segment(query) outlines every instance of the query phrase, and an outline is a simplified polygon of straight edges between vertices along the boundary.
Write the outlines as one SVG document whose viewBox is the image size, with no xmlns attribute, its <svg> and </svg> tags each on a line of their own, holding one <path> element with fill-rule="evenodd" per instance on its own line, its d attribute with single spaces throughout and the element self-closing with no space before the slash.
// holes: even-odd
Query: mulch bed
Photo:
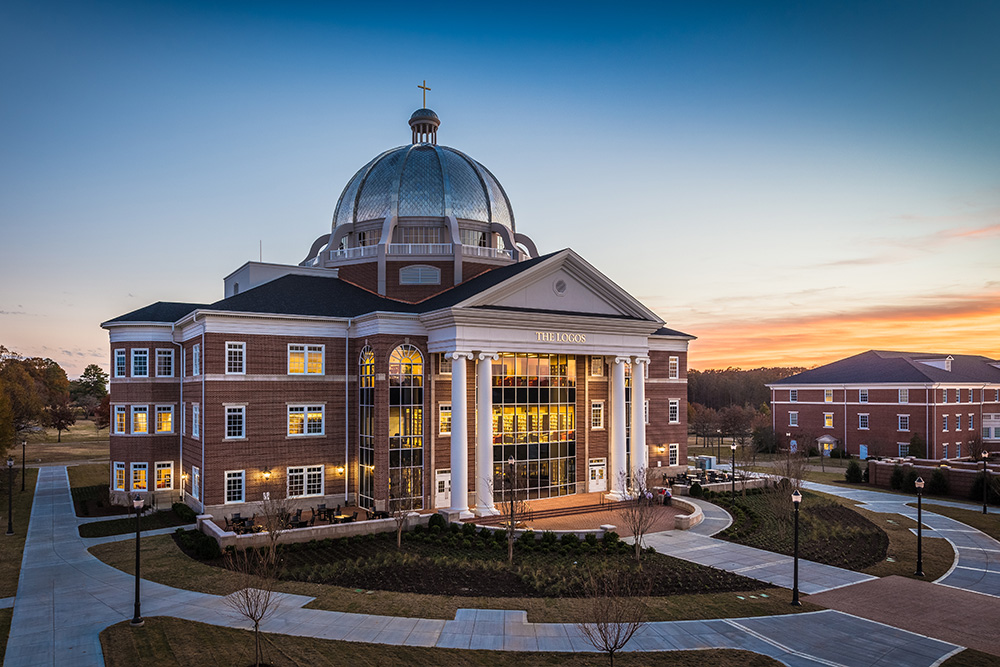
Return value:
<svg viewBox="0 0 1000 667">
<path fill-rule="evenodd" d="M 847 507 L 806 492 L 800 508 L 800 531 L 799 556 L 808 560 L 857 571 L 863 570 L 885 560 L 890 540 L 885 531 L 859 513 Z M 718 536 L 737 543 L 791 556 L 794 548 L 793 513 L 789 499 L 787 507 L 774 503 L 767 493 L 749 494 L 745 497 L 737 496 L 735 506 L 728 497 L 719 497 L 712 500 L 732 513 L 734 524 Z"/>
</svg>

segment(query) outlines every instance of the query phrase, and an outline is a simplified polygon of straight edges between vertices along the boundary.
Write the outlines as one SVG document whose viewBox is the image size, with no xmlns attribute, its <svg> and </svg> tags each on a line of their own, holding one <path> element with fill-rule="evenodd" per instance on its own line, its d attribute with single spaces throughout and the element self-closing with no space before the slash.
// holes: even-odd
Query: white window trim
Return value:
<svg viewBox="0 0 1000 667">
<path fill-rule="evenodd" d="M 165 348 L 157 348 L 154 355 L 155 359 L 155 367 L 154 372 L 156 377 L 175 377 L 174 368 L 174 353 L 173 349 Z M 159 361 L 162 353 L 168 353 L 163 356 L 169 356 L 170 362 L 170 374 L 160 374 Z"/>
<path fill-rule="evenodd" d="M 180 349 L 180 377 L 187 377 L 186 364 L 186 350 L 183 346 Z"/>
<path fill-rule="evenodd" d="M 898 404 L 909 404 L 909 398 L 908 394 L 909 390 L 908 388 L 902 388 L 898 390 Z"/>
<path fill-rule="evenodd" d="M 174 490 L 174 466 L 172 461 L 161 461 L 154 463 L 154 474 L 156 478 L 153 480 L 156 490 Z M 164 469 L 169 470 L 169 474 L 170 486 L 160 487 L 158 478 L 159 476 L 159 471 Z"/>
<path fill-rule="evenodd" d="M 956 414 L 955 417 L 956 417 L 955 422 L 955 431 L 957 432 L 962 430 L 961 424 L 962 418 L 961 420 L 962 415 L 960 414 Z"/>
<path fill-rule="evenodd" d="M 679 399 L 669 399 L 668 406 L 668 423 L 673 424 L 680 424 L 680 403 Z M 671 412 L 676 410 L 676 416 L 672 419 Z"/>
<path fill-rule="evenodd" d="M 192 376 L 198 376 L 202 374 L 201 363 L 201 345 L 198 343 L 192 345 Z"/>
<path fill-rule="evenodd" d="M 224 370 L 226 375 L 246 375 L 246 365 L 247 361 L 246 354 L 246 342 L 230 341 L 226 341 L 225 346 L 225 366 Z M 230 371 L 229 357 L 231 346 L 234 350 L 239 349 L 241 353 L 241 370 L 237 371 Z"/>
<path fill-rule="evenodd" d="M 799 423 L 799 411 L 791 411 L 788 413 L 789 419 L 789 427 L 798 427 Z"/>
<path fill-rule="evenodd" d="M 452 419 L 453 417 L 451 408 L 452 406 L 450 402 L 445 403 L 439 403 L 438 418 L 438 436 L 451 435 L 451 431 Z M 443 415 L 446 410 L 448 417 L 448 430 L 446 431 L 442 429 L 443 419 Z"/>
<path fill-rule="evenodd" d="M 910 414 L 897 414 L 897 432 L 910 432 L 909 420 Z M 901 428 L 903 418 L 907 420 L 906 428 Z"/>
<path fill-rule="evenodd" d="M 128 413 L 129 414 L 128 406 L 124 405 L 113 405 L 112 424 L 112 433 L 116 435 L 127 435 L 129 432 Z M 120 413 L 123 417 L 120 430 L 119 430 L 117 417 Z"/>
<path fill-rule="evenodd" d="M 133 462 L 130 466 L 129 491 L 139 491 L 143 492 L 148 491 L 149 485 L 149 475 L 148 464 L 144 462 Z M 145 485 L 142 487 L 135 487 L 135 470 L 145 470 Z"/>
<path fill-rule="evenodd" d="M 789 392 L 789 402 L 798 402 L 798 390 L 796 389 L 790 389 Z"/>
<path fill-rule="evenodd" d="M 858 429 L 861 430 L 870 430 L 870 413 L 858 413 L 859 420 Z M 862 417 L 864 417 L 864 421 L 866 425 L 862 425 Z"/>
<path fill-rule="evenodd" d="M 149 377 L 149 352 L 148 348 L 133 348 L 131 351 L 131 377 Z M 141 375 L 137 375 L 135 369 L 137 353 L 145 353 L 146 361 L 146 373 Z"/>
<path fill-rule="evenodd" d="M 601 401 L 591 401 L 590 421 L 591 429 L 594 430 L 605 430 L 604 421 L 604 407 L 605 403 L 602 399 Z M 599 409 L 599 423 L 594 426 L 594 413 L 595 409 Z"/>
<path fill-rule="evenodd" d="M 174 418 L 174 405 L 156 405 L 154 409 L 154 413 L 153 434 L 171 434 L 175 433 Z M 170 430 L 164 431 L 159 431 L 159 415 L 162 411 L 170 414 Z"/>
<path fill-rule="evenodd" d="M 824 403 L 832 403 L 834 400 L 834 389 L 824 389 Z"/>
<path fill-rule="evenodd" d="M 945 414 L 942 417 L 942 432 L 949 432 L 949 415 Z"/>
<path fill-rule="evenodd" d="M 244 503 L 246 498 L 246 477 L 245 470 L 227 470 L 224 474 L 224 486 L 223 490 L 224 494 L 224 504 L 237 504 Z M 229 485 L 230 475 L 238 475 L 241 481 L 240 491 L 241 493 L 239 500 L 229 500 Z"/>
<path fill-rule="evenodd" d="M 200 403 L 192 403 L 191 438 L 200 439 L 200 426 L 201 424 Z"/>
<path fill-rule="evenodd" d="M 668 359 L 668 379 L 679 379 L 679 357 L 675 356 L 670 356 Z"/>
<path fill-rule="evenodd" d="M 234 404 L 232 405 L 224 405 L 224 422 L 223 426 L 224 430 L 224 439 L 229 440 L 239 440 L 246 439 L 247 424 L 246 409 L 246 404 Z M 238 436 L 229 436 L 229 422 L 228 418 L 231 410 L 239 410 L 242 415 L 242 434 Z"/>
<path fill-rule="evenodd" d="M 325 375 L 325 345 L 308 344 L 304 343 L 288 343 L 286 351 L 286 367 L 288 375 L 309 375 L 320 376 Z M 291 361 L 292 347 L 301 347 L 303 356 L 303 368 L 302 372 L 296 372 L 291 370 Z M 319 373 L 311 373 L 308 371 L 309 365 L 308 363 L 310 348 L 315 352 L 318 348 L 321 360 Z M 245 366 L 245 357 L 244 359 L 244 368 Z"/>
<path fill-rule="evenodd" d="M 128 484 L 128 480 L 127 476 L 128 472 L 125 462 L 119 461 L 115 461 L 112 471 L 112 488 L 119 491 L 125 491 Z M 117 479 L 117 474 L 120 470 L 121 474 L 121 485 L 118 484 Z"/>
<path fill-rule="evenodd" d="M 149 421 L 149 412 L 148 405 L 132 405 L 130 412 L 130 434 L 135 435 L 148 435 L 150 426 Z M 136 431 L 135 427 L 136 425 L 136 421 L 135 416 L 139 412 L 143 412 L 146 416 L 146 431 Z"/>
<path fill-rule="evenodd" d="M 286 404 L 286 436 L 291 438 L 314 437 L 318 437 L 325 436 L 325 403 L 316 403 L 310 404 L 297 403 L 293 404 Z M 291 415 L 293 410 L 297 411 L 301 410 L 303 415 L 303 433 L 292 434 L 290 429 L 291 425 Z M 319 433 L 309 433 L 308 416 L 310 412 L 315 412 L 317 408 L 321 415 L 320 427 L 321 429 Z"/>
<path fill-rule="evenodd" d="M 604 377 L 604 356 L 590 356 L 589 361 L 590 366 L 588 371 L 589 377 Z"/>
<path fill-rule="evenodd" d="M 679 443 L 672 443 L 668 445 L 668 466 L 674 466 L 678 465 L 679 459 Z"/>
<path fill-rule="evenodd" d="M 296 498 L 319 497 L 325 495 L 325 467 L 321 464 L 317 465 L 297 466 L 290 466 L 286 468 L 286 496 L 289 498 Z M 292 475 L 302 474 L 302 484 L 303 494 L 292 495 L 291 490 Z M 309 475 L 318 473 L 320 480 L 320 491 L 317 493 L 308 493 Z M 300 473 L 292 471 L 302 471 Z"/>
<path fill-rule="evenodd" d="M 869 403 L 869 391 L 866 387 L 865 389 L 859 389 L 859 403 Z"/>
<path fill-rule="evenodd" d="M 823 414 L 824 428 L 835 428 L 834 419 L 834 413 L 830 412 L 824 412 Z"/>
<path fill-rule="evenodd" d="M 192 481 L 191 494 L 193 498 L 200 501 L 201 493 L 201 481 L 200 468 L 197 466 L 192 466 L 192 475 L 191 479 Z"/>
<path fill-rule="evenodd" d="M 125 348 L 115 348 L 114 365 L 114 377 L 127 377 L 128 373 L 128 356 Z M 119 361 L 121 362 L 119 367 Z"/>
</svg>

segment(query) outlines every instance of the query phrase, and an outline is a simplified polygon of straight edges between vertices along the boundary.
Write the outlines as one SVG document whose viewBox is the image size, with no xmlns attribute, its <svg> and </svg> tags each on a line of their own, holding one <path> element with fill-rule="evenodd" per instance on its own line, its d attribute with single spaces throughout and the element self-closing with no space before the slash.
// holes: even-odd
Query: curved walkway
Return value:
<svg viewBox="0 0 1000 667">
<path fill-rule="evenodd" d="M 958 557 L 950 571 L 934 582 L 940 584 L 1000 598 L 1000 542 L 972 527 L 950 518 L 934 513 L 928 506 L 936 503 L 954 507 L 970 508 L 970 505 L 943 501 L 924 501 L 922 521 L 925 537 L 940 537 L 951 543 Z M 898 514 L 916 521 L 918 510 L 906 504 L 916 502 L 916 498 L 877 491 L 803 482 L 805 488 L 849 499 L 863 504 L 865 509 L 873 512 Z"/>
<path fill-rule="evenodd" d="M 4 665 L 10 667 L 33 665 L 103 665 L 98 633 L 107 626 L 131 618 L 134 578 L 95 559 L 86 551 L 91 542 L 78 536 L 65 467 L 42 467 L 39 475 Z M 863 667 L 891 664 L 903 667 L 929 667 L 960 650 L 959 646 L 831 610 L 795 615 L 752 618 L 648 623 L 630 642 L 628 650 L 651 651 L 704 648 L 737 648 L 760 652 L 792 666 Z M 264 631 L 319 638 L 406 645 L 506 650 L 593 651 L 574 624 L 527 623 L 525 611 L 459 610 L 455 620 L 400 618 L 302 608 L 311 598 L 281 594 L 277 613 L 263 625 Z M 162 615 L 220 625 L 246 628 L 246 623 L 235 618 L 222 597 L 178 589 L 146 581 L 142 585 L 143 614 Z"/>
</svg>

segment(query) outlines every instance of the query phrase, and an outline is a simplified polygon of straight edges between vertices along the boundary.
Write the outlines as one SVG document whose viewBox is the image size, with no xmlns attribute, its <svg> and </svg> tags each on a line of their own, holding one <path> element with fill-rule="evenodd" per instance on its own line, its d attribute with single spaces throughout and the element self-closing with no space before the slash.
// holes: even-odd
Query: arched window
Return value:
<svg viewBox="0 0 1000 667">
<path fill-rule="evenodd" d="M 441 284 L 441 272 L 439 268 L 428 265 L 409 265 L 400 269 L 399 274 L 399 281 L 401 285 L 437 285 Z"/>
<path fill-rule="evenodd" d="M 389 356 L 389 482 L 390 509 L 421 509 L 423 496 L 422 472 L 423 468 L 423 359 L 419 349 L 407 344 L 396 347 Z"/>
<path fill-rule="evenodd" d="M 359 470 L 359 505 L 371 510 L 374 503 L 374 494 L 375 458 L 374 454 L 375 434 L 374 422 L 375 402 L 375 358 L 371 347 L 365 346 L 361 352 L 359 360 Z"/>
<path fill-rule="evenodd" d="M 239 284 L 237 281 L 233 286 L 233 294 L 234 296 L 239 294 Z"/>
</svg>

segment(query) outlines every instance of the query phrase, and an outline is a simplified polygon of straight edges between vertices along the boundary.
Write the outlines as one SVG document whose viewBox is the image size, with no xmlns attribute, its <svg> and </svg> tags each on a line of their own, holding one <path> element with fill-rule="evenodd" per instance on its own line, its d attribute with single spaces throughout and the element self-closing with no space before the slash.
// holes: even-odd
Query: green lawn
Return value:
<svg viewBox="0 0 1000 667">
<path fill-rule="evenodd" d="M 9 635 L 9 631 L 12 619 L 13 611 L 12 609 L 0 609 L 0 664 L 3 664 L 7 642 Z"/>
<path fill-rule="evenodd" d="M 21 492 L 20 468 L 16 468 L 13 492 L 13 536 L 0 535 L 0 598 L 12 596 L 16 594 L 23 553 L 37 478 L 39 470 L 30 468 L 26 469 L 25 491 Z M 7 519 L 8 477 L 5 473 L 0 478 L 0 508 L 3 530 L 6 531 Z"/>
<path fill-rule="evenodd" d="M 97 521 L 80 525 L 78 530 L 81 537 L 88 538 L 102 537 L 130 533 L 134 533 L 136 528 L 134 515 L 128 517 L 103 521 Z M 192 522 L 179 516 L 172 510 L 147 513 L 140 518 L 140 530 L 144 531 L 186 525 Z"/>
<path fill-rule="evenodd" d="M 265 662 L 282 667 L 351 665 L 357 667 L 381 665 L 399 665 L 437 667 L 476 665 L 487 667 L 522 667 L 526 665 L 572 665 L 576 667 L 602 667 L 608 664 L 607 657 L 596 653 L 558 653 L 468 650 L 395 646 L 306 638 L 284 635 L 265 635 Z M 155 665 L 159 667 L 189 666 L 198 667 L 208 664 L 214 667 L 242 666 L 253 663 L 253 634 L 249 631 L 215 626 L 167 617 L 146 618 L 145 627 L 131 628 L 126 621 L 107 628 L 100 636 L 105 662 L 108 667 L 134 667 L 138 665 Z M 654 665 L 669 667 L 725 667 L 733 665 L 744 667 L 768 667 L 781 664 L 768 657 L 746 651 L 723 649 L 690 651 L 620 653 L 614 662 L 621 667 L 636 667 Z"/>
<path fill-rule="evenodd" d="M 981 506 L 977 507 L 971 506 L 967 509 L 938 505 L 924 501 L 923 506 L 924 511 L 928 511 L 951 518 L 977 529 L 989 535 L 995 539 L 1000 540 L 1000 511 L 993 507 L 989 507 L 989 514 L 983 514 Z M 908 503 L 908 506 L 916 508 L 917 502 Z"/>
</svg>

